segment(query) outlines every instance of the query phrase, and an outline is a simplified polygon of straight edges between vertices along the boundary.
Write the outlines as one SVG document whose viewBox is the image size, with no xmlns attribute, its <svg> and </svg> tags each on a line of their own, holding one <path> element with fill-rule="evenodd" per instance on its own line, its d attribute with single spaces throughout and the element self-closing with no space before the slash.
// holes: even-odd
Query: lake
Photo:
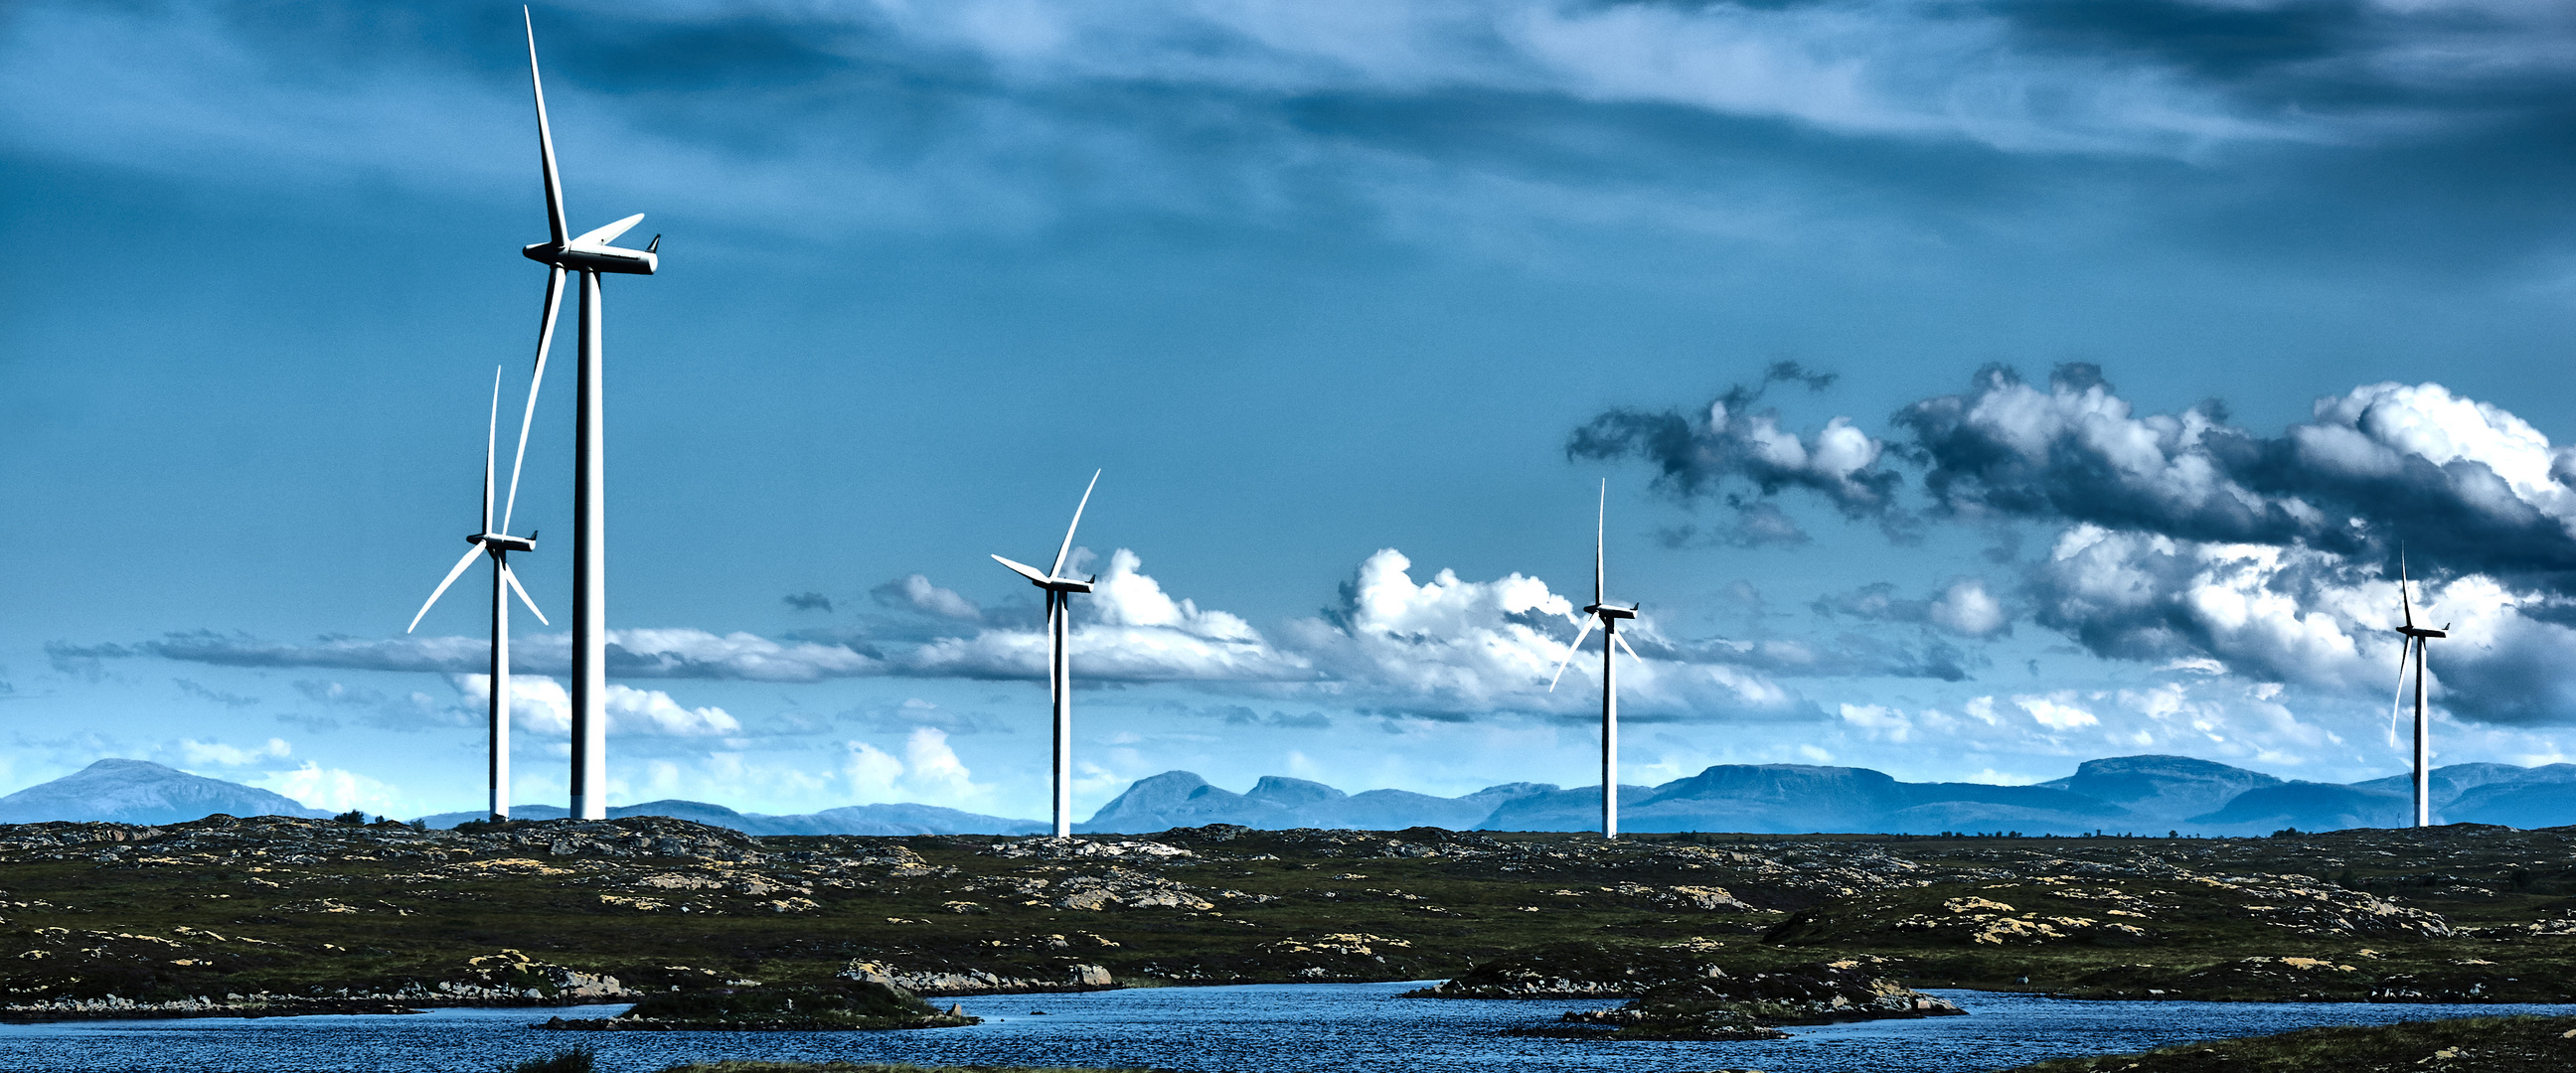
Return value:
<svg viewBox="0 0 2576 1073">
<path fill-rule="evenodd" d="M 1422 984 L 1388 983 L 1132 989 L 1073 995 L 992 996 L 959 1000 L 987 1023 L 969 1028 L 875 1033 L 552 1033 L 529 1029 L 550 1016 L 608 1016 L 624 1006 L 447 1010 L 418 1015 L 127 1021 L 0 1026 L 0 1069 L 55 1073 L 196 1070 L 254 1073 L 491 1073 L 577 1042 L 592 1043 L 609 1073 L 641 1073 L 684 1061 L 742 1058 L 943 1064 L 1144 1065 L 1199 1071 L 1496 1071 L 1508 1068 L 1615 1069 L 1636 1073 L 1749 1067 L 1776 1073 L 1936 1073 L 1996 1070 L 2052 1056 L 2141 1050 L 2161 1045 L 2337 1024 L 2363 1024 L 2522 1012 L 2572 1013 L 2576 1006 L 2126 1002 L 2083 1002 L 1970 991 L 1932 990 L 1971 1011 L 1970 1016 L 1795 1028 L 1792 1040 L 1742 1043 L 1615 1043 L 1497 1036 L 1502 1028 L 1548 1022 L 1564 1011 L 1615 1005 L 1599 1001 L 1493 1001 L 1412 999 L 1399 993 Z"/>
</svg>

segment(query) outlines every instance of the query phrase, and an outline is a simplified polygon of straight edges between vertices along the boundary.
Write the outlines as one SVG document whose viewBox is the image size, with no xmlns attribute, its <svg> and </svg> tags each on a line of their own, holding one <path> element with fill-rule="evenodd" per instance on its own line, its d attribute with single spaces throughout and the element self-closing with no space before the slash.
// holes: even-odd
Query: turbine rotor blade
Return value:
<svg viewBox="0 0 2576 1073">
<path fill-rule="evenodd" d="M 558 319 L 566 271 L 561 266 L 553 266 L 550 270 L 533 371 L 513 466 L 513 475 L 504 505 L 502 533 L 508 532 L 515 505 L 515 495 L 524 461 L 524 455 L 550 349 L 551 337 Z"/>
<path fill-rule="evenodd" d="M 2421 642 L 2411 636 L 2401 634 L 2401 645 L 2399 657 L 2396 691 L 2392 704 L 2392 714 L 2388 729 L 2388 736 L 2391 747 L 2395 747 L 2398 743 L 2396 729 L 2404 699 L 2405 676 L 2410 645 Z"/>
<path fill-rule="evenodd" d="M 1577 637 L 1569 648 L 1552 678 L 1548 692 L 1552 692 L 1561 679 L 1563 673 L 1598 619 L 1596 615 L 1587 615 Z"/>
<path fill-rule="evenodd" d="M 542 624 L 551 625 L 534 603 L 532 599 L 516 577 L 514 571 L 509 570 L 504 559 L 500 567 L 505 580 L 512 591 L 516 593 L 520 600 Z"/>
<path fill-rule="evenodd" d="M 1614 632 L 1608 635 L 1615 640 L 1619 646 L 1629 652 L 1632 658 L 1642 661 L 1643 657 L 1629 644 L 1625 637 Z"/>
<path fill-rule="evenodd" d="M 2411 613 L 2411 599 L 2409 593 L 2409 585 L 2404 560 L 2404 553 L 2401 548 L 2401 605 L 2404 612 L 2404 623 L 2407 628 L 2413 628 L 2414 624 Z"/>
<path fill-rule="evenodd" d="M 1086 487 L 1085 493 L 1079 503 L 1053 566 L 1049 573 L 1050 577 L 1060 576 L 1089 496 L 1096 487 L 1101 471 L 1096 469 L 1094 476 Z"/>
<path fill-rule="evenodd" d="M 498 392 L 500 388 L 501 368 L 496 366 L 490 414 L 487 424 L 487 447 L 482 491 L 481 532 L 491 533 L 494 491 L 494 472 L 497 435 Z"/>
<path fill-rule="evenodd" d="M 573 238 L 571 245 L 579 246 L 590 245 L 604 245 L 614 240 L 630 229 L 644 218 L 646 214 L 638 213 Z"/>
<path fill-rule="evenodd" d="M 1028 566 L 995 554 L 991 558 L 1013 571 L 1040 585 L 1045 585 L 1049 578 Z"/>
<path fill-rule="evenodd" d="M 1048 641 L 1047 667 L 1051 701 L 1059 687 L 1057 675 L 1058 664 L 1056 643 L 1058 616 L 1068 611 L 1065 594 L 1052 590 L 1047 591 L 1047 612 L 1045 625 Z"/>
<path fill-rule="evenodd" d="M 436 588 L 406 629 L 406 633 L 412 632 L 426 613 L 463 572 L 471 565 L 474 558 L 485 553 L 482 545 L 478 542 L 455 564 Z"/>
<path fill-rule="evenodd" d="M 1606 531 L 1606 478 L 1602 483 L 1596 519 L 1596 561 L 1594 603 L 1599 604 L 1604 600 L 1605 580 L 1604 549 L 1604 535 Z"/>
<path fill-rule="evenodd" d="M 531 78 L 540 135 L 542 169 L 553 245 L 560 247 L 566 244 L 568 231 L 556 158 L 552 141 L 533 35 L 532 15 L 523 5 L 523 20 L 526 24 L 531 70 Z"/>
</svg>

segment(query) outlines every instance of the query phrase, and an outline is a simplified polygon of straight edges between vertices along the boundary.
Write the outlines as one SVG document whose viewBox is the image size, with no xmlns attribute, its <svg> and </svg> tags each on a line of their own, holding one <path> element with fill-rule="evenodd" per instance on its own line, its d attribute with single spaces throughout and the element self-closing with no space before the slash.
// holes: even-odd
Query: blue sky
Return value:
<svg viewBox="0 0 2576 1073">
<path fill-rule="evenodd" d="M 1647 605 L 1625 698 L 1627 782 L 1657 782 L 1721 762 L 1857 763 L 1913 779 L 2045 780 L 2092 756 L 2168 751 L 2338 782 L 2389 773 L 2394 549 L 2407 543 L 2432 613 L 2461 627 L 2433 650 L 2441 760 L 2558 761 L 2576 697 L 2556 676 L 2576 650 L 2576 412 L 2560 371 L 2576 337 L 2576 13 L 2512 0 L 1633 3 L 1017 3 L 545 4 L 534 12 L 576 229 L 642 210 L 664 272 L 609 280 L 611 624 L 619 633 L 612 801 L 684 796 L 765 812 L 906 799 L 1027 817 L 1044 810 L 1045 699 L 1033 592 L 984 556 L 1042 556 L 1093 468 L 1105 470 L 1080 542 L 1108 591 L 1077 605 L 1078 812 L 1172 767 L 1238 788 L 1265 773 L 1456 794 L 1501 781 L 1592 782 L 1593 689 L 1544 686 L 1586 585 L 1594 494 L 1607 478 L 1612 596 Z M 491 371 L 522 390 L 543 274 L 515 249 L 544 235 L 516 7 L 500 4 L 36 3 L 0 15 L 0 532 L 0 708 L 10 789 L 125 755 L 397 815 L 480 801 L 480 590 L 452 594 L 409 639 L 400 630 L 472 526 Z M 568 603 L 570 378 L 542 396 L 520 523 L 550 533 L 519 571 L 559 625 Z M 519 799 L 560 800 L 562 635 L 521 616 Z"/>
</svg>

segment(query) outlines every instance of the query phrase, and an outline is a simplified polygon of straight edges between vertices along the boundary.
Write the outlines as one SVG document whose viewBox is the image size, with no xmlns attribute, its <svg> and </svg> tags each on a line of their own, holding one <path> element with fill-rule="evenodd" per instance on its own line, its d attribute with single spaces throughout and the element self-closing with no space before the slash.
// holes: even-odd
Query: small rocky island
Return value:
<svg viewBox="0 0 2576 1073">
<path fill-rule="evenodd" d="M 1483 963 L 1457 978 L 1408 994 L 1423 997 L 1495 999 L 1625 997 L 1631 1000 L 1618 1009 L 1567 1013 L 1560 1024 L 1510 1030 L 1514 1035 L 1647 1040 L 1737 1040 L 1786 1038 L 1774 1026 L 1965 1014 L 1952 1002 L 1915 991 L 1872 971 L 1880 958 L 1798 963 L 1732 972 L 1707 956 L 1720 948 L 1715 944 L 1638 951 L 1613 949 L 1595 944 L 1562 944 Z"/>
<path fill-rule="evenodd" d="M 914 1029 L 964 1026 L 981 1023 L 954 1004 L 943 1011 L 908 991 L 877 982 L 862 980 L 816 986 L 709 988 L 652 994 L 616 1017 L 600 1019 L 553 1018 L 537 1027 L 565 1031 L 826 1031 Z"/>
</svg>

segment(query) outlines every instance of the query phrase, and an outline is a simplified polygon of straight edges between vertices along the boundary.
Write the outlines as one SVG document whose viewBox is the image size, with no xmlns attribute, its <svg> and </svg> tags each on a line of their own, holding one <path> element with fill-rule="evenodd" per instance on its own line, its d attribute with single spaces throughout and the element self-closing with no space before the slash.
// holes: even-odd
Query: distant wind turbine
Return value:
<svg viewBox="0 0 2576 1073">
<path fill-rule="evenodd" d="M 604 380 L 600 276 L 604 273 L 651 275 L 658 268 L 658 234 L 642 252 L 608 245 L 644 218 L 640 213 L 571 238 L 539 71 L 531 17 L 524 8 L 550 235 L 549 241 L 523 247 L 523 256 L 550 266 L 536 361 L 537 376 L 541 381 L 567 271 L 580 272 L 581 292 L 578 320 L 577 430 L 575 454 L 574 561 L 572 631 L 570 806 L 574 819 L 605 819 L 606 644 L 604 542 Z M 532 386 L 522 427 L 521 458 L 537 395 Z"/>
<path fill-rule="evenodd" d="M 2430 639 L 2447 637 L 2448 623 L 2441 629 L 2418 628 L 2413 619 L 2403 554 L 2401 550 L 2401 606 L 2405 623 L 2396 630 L 2402 635 L 2398 670 L 2397 693 L 2392 705 L 2390 736 L 2394 743 L 2396 721 L 2404 700 L 2408 654 L 2411 647 L 2415 670 L 2413 760 L 2414 827 L 2430 827 L 2429 794 L 2429 727 L 2425 665 L 2427 643 Z"/>
<path fill-rule="evenodd" d="M 1601 739 L 1602 753 L 1602 823 L 1605 839 L 1617 838 L 1618 806 L 1618 764 L 1617 689 L 1615 648 L 1627 648 L 1633 658 L 1640 658 L 1616 630 L 1618 621 L 1635 618 L 1641 605 L 1621 607 L 1606 603 L 1604 596 L 1605 579 L 1603 537 L 1606 531 L 1606 484 L 1604 480 L 1596 520 L 1596 561 L 1594 602 L 1583 609 L 1586 614 L 1583 625 L 1551 681 L 1551 693 L 1597 621 L 1605 633 L 1604 648 Z"/>
<path fill-rule="evenodd" d="M 1049 676 L 1053 709 L 1053 800 L 1054 838 L 1070 837 L 1071 732 L 1068 648 L 1069 595 L 1091 592 L 1097 576 L 1078 581 L 1061 575 L 1082 514 L 1101 473 L 1097 469 L 1080 502 L 1051 568 L 1045 572 L 996 554 L 991 557 L 1046 592 L 1046 615 L 1050 641 Z"/>
<path fill-rule="evenodd" d="M 452 567 L 415 616 L 406 632 L 411 631 L 479 554 L 490 559 L 493 569 L 490 627 L 488 726 L 488 802 L 491 819 L 509 818 L 509 717 L 510 713 L 509 594 L 514 592 L 542 624 L 547 622 L 508 566 L 507 555 L 513 551 L 534 552 L 534 532 L 526 537 L 508 536 L 506 518 L 500 531 L 493 528 L 494 470 L 501 369 L 496 368 L 482 489 L 481 525 L 477 532 L 465 537 L 473 547 Z M 510 489 L 514 497 L 518 474 L 515 466 Z"/>
</svg>

